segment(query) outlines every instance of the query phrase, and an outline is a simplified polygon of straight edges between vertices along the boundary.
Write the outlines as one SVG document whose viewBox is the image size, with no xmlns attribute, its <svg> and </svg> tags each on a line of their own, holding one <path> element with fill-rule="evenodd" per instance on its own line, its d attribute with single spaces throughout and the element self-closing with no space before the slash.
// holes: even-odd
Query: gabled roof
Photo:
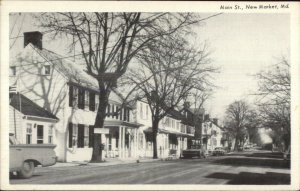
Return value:
<svg viewBox="0 0 300 191">
<path fill-rule="evenodd" d="M 49 64 L 51 65 L 60 73 L 66 78 L 69 83 L 77 84 L 77 85 L 90 89 L 94 91 L 99 92 L 98 84 L 97 80 L 88 74 L 85 70 L 85 65 L 75 63 L 69 59 L 52 51 L 45 49 L 46 48 L 41 49 L 37 48 L 33 45 L 30 43 L 25 47 L 25 51 L 34 51 L 45 60 L 45 64 Z M 112 97 L 117 97 L 121 100 L 125 100 L 122 94 L 116 90 L 114 90 L 116 89 L 112 90 Z"/>
<path fill-rule="evenodd" d="M 173 109 L 169 111 L 168 110 L 168 114 L 174 118 L 180 120 L 184 118 L 184 116 L 178 111 L 174 109 Z"/>
<path fill-rule="evenodd" d="M 19 93 L 15 94 L 11 94 L 12 98 L 11 96 L 10 104 L 11 106 L 20 112 L 25 115 L 39 117 L 53 119 L 58 120 L 58 118 L 54 115 L 36 104 L 29 99 L 23 95 Z"/>
</svg>

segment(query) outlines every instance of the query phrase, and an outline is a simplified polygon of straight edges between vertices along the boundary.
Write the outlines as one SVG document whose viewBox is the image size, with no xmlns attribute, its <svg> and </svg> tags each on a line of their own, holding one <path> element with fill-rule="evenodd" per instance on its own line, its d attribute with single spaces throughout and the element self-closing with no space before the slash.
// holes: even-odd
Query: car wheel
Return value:
<svg viewBox="0 0 300 191">
<path fill-rule="evenodd" d="M 22 169 L 18 172 L 19 176 L 19 177 L 24 178 L 30 178 L 33 174 L 34 170 L 35 166 L 34 168 L 34 163 L 29 161 L 25 161 L 24 163 L 23 161 Z"/>
</svg>

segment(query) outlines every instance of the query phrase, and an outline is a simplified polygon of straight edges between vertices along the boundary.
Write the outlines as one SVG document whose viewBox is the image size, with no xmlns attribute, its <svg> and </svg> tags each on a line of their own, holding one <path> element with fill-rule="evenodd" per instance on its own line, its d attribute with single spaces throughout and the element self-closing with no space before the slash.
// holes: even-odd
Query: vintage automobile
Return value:
<svg viewBox="0 0 300 191">
<path fill-rule="evenodd" d="M 10 134 L 9 139 L 9 171 L 11 175 L 15 171 L 19 177 L 24 178 L 29 178 L 33 175 L 35 167 L 39 165 L 43 167 L 50 166 L 56 164 L 57 157 L 56 156 L 54 149 L 57 146 L 53 144 L 19 144 L 18 142 L 13 135 L 14 134 Z"/>
<path fill-rule="evenodd" d="M 182 153 L 182 157 L 185 158 L 191 158 L 195 157 L 200 158 L 206 158 L 208 155 L 207 151 L 203 148 L 202 147 L 201 145 L 192 145 L 190 149 L 183 150 Z"/>
<path fill-rule="evenodd" d="M 215 156 L 221 156 L 225 155 L 225 150 L 221 147 L 217 147 L 213 150 L 212 155 Z"/>
</svg>

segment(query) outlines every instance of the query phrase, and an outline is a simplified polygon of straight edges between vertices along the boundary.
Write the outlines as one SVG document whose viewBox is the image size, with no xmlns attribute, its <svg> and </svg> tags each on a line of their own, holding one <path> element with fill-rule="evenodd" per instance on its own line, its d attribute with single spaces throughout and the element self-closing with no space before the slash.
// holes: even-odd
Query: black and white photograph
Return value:
<svg viewBox="0 0 300 191">
<path fill-rule="evenodd" d="M 149 3 L 138 2 L 133 9 L 134 2 L 122 2 L 126 6 L 113 9 L 116 3 L 99 8 L 103 2 L 84 5 L 76 2 L 69 8 L 49 8 L 57 2 L 51 2 L 48 9 L 40 3 L 34 11 L 34 1 L 29 6 L 13 8 L 9 4 L 3 8 L 6 21 L 1 38 L 7 42 L 1 52 L 2 59 L 1 70 L 1 156 L 1 177 L 7 180 L 1 182 L 1 187 L 8 190 L 23 189 L 81 189 L 117 190 L 140 189 L 201 190 L 206 189 L 231 190 L 244 189 L 273 189 L 288 190 L 299 189 L 299 21 L 299 3 L 285 2 L 258 2 L 254 3 L 220 2 L 207 3 L 203 2 L 167 2 L 151 2 L 157 5 L 149 9 Z M 173 3 L 183 7 L 182 9 L 164 7 Z"/>
</svg>

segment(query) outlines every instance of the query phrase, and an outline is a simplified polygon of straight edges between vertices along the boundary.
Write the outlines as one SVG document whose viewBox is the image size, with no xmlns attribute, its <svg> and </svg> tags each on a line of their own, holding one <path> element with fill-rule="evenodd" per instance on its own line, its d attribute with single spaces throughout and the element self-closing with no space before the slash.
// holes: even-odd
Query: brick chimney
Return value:
<svg viewBox="0 0 300 191">
<path fill-rule="evenodd" d="M 34 45 L 36 47 L 40 49 L 42 49 L 42 38 L 43 34 L 41 32 L 37 31 L 33 31 L 31 32 L 24 32 L 24 47 L 25 47 L 30 43 Z"/>
</svg>

